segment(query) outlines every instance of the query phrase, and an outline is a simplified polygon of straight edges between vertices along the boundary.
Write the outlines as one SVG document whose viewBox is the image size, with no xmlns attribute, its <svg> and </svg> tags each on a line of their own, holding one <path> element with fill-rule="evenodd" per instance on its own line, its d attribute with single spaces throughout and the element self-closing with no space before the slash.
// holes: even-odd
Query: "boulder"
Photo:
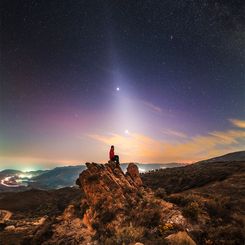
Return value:
<svg viewBox="0 0 245 245">
<path fill-rule="evenodd" d="M 172 234 L 166 237 L 165 239 L 167 243 L 167 244 L 172 245 L 178 245 L 182 244 L 189 245 L 196 245 L 196 244 L 193 240 L 187 233 L 188 232 L 183 231 L 179 231 L 179 232 Z"/>
<path fill-rule="evenodd" d="M 143 185 L 143 183 L 141 179 L 137 165 L 134 163 L 130 163 L 127 168 L 126 176 L 127 175 L 128 176 L 130 176 L 130 177 L 136 185 L 137 186 L 139 187 Z"/>
</svg>

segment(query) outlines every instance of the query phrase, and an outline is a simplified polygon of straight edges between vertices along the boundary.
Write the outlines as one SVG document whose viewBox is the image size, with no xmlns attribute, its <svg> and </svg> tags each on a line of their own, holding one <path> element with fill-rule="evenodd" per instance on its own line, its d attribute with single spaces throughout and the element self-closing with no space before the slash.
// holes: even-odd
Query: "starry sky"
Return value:
<svg viewBox="0 0 245 245">
<path fill-rule="evenodd" d="M 80 164 L 87 161 L 107 162 L 109 146 L 115 144 L 115 152 L 119 154 L 122 162 L 160 163 L 175 162 L 192 162 L 230 152 L 244 149 L 245 141 L 245 76 L 245 6 L 244 1 L 212 0 L 193 1 L 175 0 L 104 0 L 76 0 L 72 1 L 54 0 L 50 1 L 18 0 L 2 0 L 1 4 L 0 53 L 0 169 L 9 168 L 17 168 L 22 170 L 51 168 L 56 166 Z"/>
</svg>

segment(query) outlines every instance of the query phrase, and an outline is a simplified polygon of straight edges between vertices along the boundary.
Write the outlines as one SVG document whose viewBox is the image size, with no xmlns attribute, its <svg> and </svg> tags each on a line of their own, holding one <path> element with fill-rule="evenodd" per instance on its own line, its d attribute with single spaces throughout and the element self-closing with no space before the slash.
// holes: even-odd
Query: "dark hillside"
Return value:
<svg viewBox="0 0 245 245">
<path fill-rule="evenodd" d="M 79 174 L 81 172 L 85 169 L 85 165 L 77 165 L 79 166 L 74 166 L 58 167 L 48 171 L 38 176 L 33 178 L 34 182 L 30 183 L 30 186 L 34 188 L 48 189 L 52 188 L 52 189 L 56 188 L 60 188 L 68 186 L 74 185 L 75 180 L 76 178 Z"/>
<path fill-rule="evenodd" d="M 18 215 L 28 217 L 28 216 L 32 217 L 57 213 L 62 212 L 72 199 L 74 201 L 81 198 L 81 191 L 76 188 L 71 188 L 67 187 L 62 189 L 46 191 L 47 190 L 35 190 L 35 189 L 22 192 L 15 193 L 13 192 L 9 192 L 1 193 L 0 204 L 0 209 L 7 210 L 11 211 Z"/>
<path fill-rule="evenodd" d="M 202 187 L 190 189 L 186 191 L 166 196 L 165 199 L 176 204 L 181 208 L 184 215 L 194 223 L 198 223 L 200 226 L 200 231 L 197 233 L 193 232 L 193 236 L 195 237 L 199 244 L 207 244 L 207 241 L 211 241 L 208 244 L 243 244 L 245 239 L 244 235 L 245 199 L 245 173 L 244 170 L 240 173 L 235 173 L 222 181 L 212 182 Z"/>
<path fill-rule="evenodd" d="M 188 166 L 169 169 L 164 169 L 148 173 L 142 174 L 143 183 L 147 186 L 155 190 L 155 195 L 166 201 L 174 203 L 181 209 L 184 216 L 194 225 L 199 225 L 199 231 L 191 231 L 191 234 L 199 244 L 243 244 L 245 239 L 244 235 L 245 199 L 245 161 L 234 161 L 237 154 L 237 159 L 240 160 L 244 152 L 239 152 L 199 162 Z M 214 159 L 221 160 L 215 162 Z M 233 158 L 233 162 L 228 160 Z"/>
<path fill-rule="evenodd" d="M 230 153 L 217 157 L 216 157 L 209 159 L 201 161 L 198 163 L 203 162 L 207 162 L 205 163 L 210 162 L 208 163 L 217 162 L 224 162 L 241 161 L 245 161 L 245 151 L 237 151 L 239 152 L 234 152 Z"/>
<path fill-rule="evenodd" d="M 144 184 L 152 189 L 156 189 L 160 187 L 165 189 L 167 193 L 175 193 L 194 188 L 203 186 L 211 182 L 221 181 L 236 173 L 245 172 L 245 161 L 233 161 L 231 162 L 216 162 L 210 163 L 202 162 L 190 165 L 184 167 L 180 167 L 168 169 L 162 169 L 142 174 L 141 175 Z"/>
</svg>

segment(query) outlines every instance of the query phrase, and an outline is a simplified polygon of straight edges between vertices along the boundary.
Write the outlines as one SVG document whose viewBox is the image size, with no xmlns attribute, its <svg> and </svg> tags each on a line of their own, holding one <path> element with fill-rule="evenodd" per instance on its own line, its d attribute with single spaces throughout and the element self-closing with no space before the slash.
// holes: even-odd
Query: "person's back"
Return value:
<svg viewBox="0 0 245 245">
<path fill-rule="evenodd" d="M 110 149 L 109 155 L 110 161 L 114 161 L 118 163 L 119 165 L 119 156 L 114 154 L 114 146 L 112 145 Z"/>
<path fill-rule="evenodd" d="M 109 157 L 112 162 L 114 158 L 114 148 L 112 145 L 109 153 Z"/>
</svg>

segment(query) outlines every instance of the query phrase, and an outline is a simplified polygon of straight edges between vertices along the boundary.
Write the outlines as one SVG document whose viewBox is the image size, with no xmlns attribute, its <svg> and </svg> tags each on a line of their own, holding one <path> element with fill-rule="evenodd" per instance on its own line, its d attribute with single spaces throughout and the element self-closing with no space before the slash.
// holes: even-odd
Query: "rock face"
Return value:
<svg viewBox="0 0 245 245">
<path fill-rule="evenodd" d="M 133 178 L 126 178 L 126 176 L 123 172 L 118 164 L 114 162 L 111 162 L 107 164 L 86 163 L 87 169 L 80 174 L 79 179 L 80 185 L 85 195 L 89 205 L 96 206 L 101 204 L 101 208 L 106 206 L 112 208 L 120 203 L 121 207 L 125 202 L 126 198 L 130 198 L 127 196 L 127 192 L 132 193 L 130 194 L 137 192 L 138 182 L 135 182 Z"/>
<path fill-rule="evenodd" d="M 124 174 L 119 165 L 111 160 L 108 164 L 86 163 L 87 169 L 82 172 L 76 182 L 76 183 L 81 189 L 83 198 L 79 204 L 73 204 L 68 206 L 60 217 L 58 217 L 58 223 L 53 226 L 52 231 L 52 236 L 46 244 L 58 244 L 65 241 L 68 245 L 70 240 L 77 244 L 120 244 L 115 238 L 123 242 L 124 236 L 121 232 L 127 232 L 124 225 L 128 226 L 130 222 L 128 221 L 132 206 L 137 206 L 142 199 L 139 193 L 141 184 L 142 183 L 140 178 L 137 166 L 131 163 L 129 170 L 131 172 Z"/>
<path fill-rule="evenodd" d="M 130 163 L 127 168 L 127 172 L 126 175 L 129 176 L 130 176 L 130 177 L 136 185 L 137 186 L 139 187 L 143 185 L 143 183 L 141 179 L 137 165 L 133 163 Z"/>
</svg>

